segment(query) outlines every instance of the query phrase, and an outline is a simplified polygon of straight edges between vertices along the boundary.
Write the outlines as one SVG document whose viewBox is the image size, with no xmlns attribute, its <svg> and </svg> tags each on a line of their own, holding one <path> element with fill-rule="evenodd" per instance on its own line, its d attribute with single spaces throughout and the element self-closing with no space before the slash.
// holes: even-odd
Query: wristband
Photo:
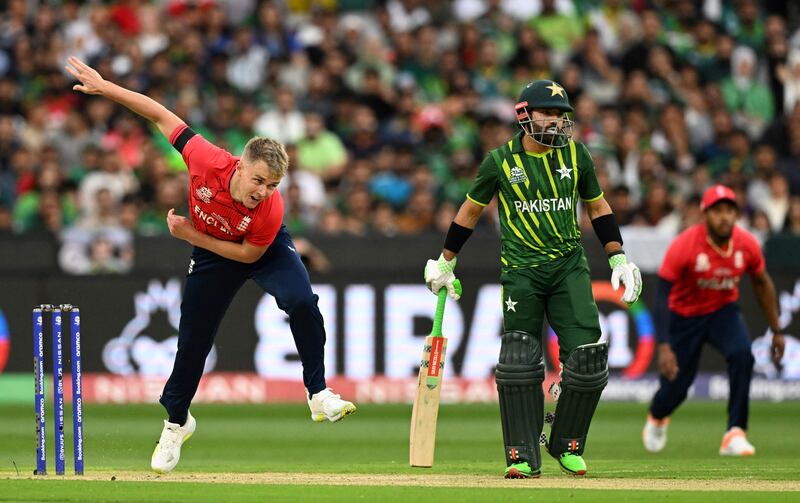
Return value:
<svg viewBox="0 0 800 503">
<path fill-rule="evenodd" d="M 604 246 L 611 242 L 619 242 L 621 246 L 623 243 L 622 237 L 614 213 L 600 216 L 591 221 L 594 231 L 603 246 Z"/>
<path fill-rule="evenodd" d="M 627 259 L 623 251 L 619 249 L 619 251 L 611 253 L 608 258 L 609 265 L 612 270 L 618 266 L 627 264 Z"/>
<path fill-rule="evenodd" d="M 455 222 L 452 222 L 445 239 L 444 248 L 457 254 L 461 249 L 471 235 L 474 230 L 460 225 Z"/>
</svg>

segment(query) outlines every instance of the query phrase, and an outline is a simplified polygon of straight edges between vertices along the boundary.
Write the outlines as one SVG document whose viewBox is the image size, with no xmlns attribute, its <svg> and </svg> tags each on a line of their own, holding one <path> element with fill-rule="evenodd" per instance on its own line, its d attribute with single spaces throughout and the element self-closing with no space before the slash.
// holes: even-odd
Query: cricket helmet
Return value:
<svg viewBox="0 0 800 503">
<path fill-rule="evenodd" d="M 549 147 L 561 148 L 566 146 L 572 138 L 574 122 L 566 115 L 574 110 L 563 87 L 551 80 L 537 80 L 529 83 L 522 91 L 515 107 L 518 122 L 527 135 L 531 137 L 536 142 Z M 564 112 L 558 121 L 551 118 L 534 120 L 532 112 L 536 110 L 554 110 Z"/>
</svg>

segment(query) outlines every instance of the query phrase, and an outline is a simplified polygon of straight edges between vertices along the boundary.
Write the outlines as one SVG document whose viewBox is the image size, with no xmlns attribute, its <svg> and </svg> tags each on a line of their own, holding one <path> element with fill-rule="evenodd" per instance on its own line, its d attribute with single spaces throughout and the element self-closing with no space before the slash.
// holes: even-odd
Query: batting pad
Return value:
<svg viewBox="0 0 800 503">
<path fill-rule="evenodd" d="M 498 391 L 507 466 L 526 461 L 535 472 L 541 465 L 539 439 L 543 426 L 544 399 L 542 385 L 544 378 L 544 364 L 541 344 L 537 337 L 522 331 L 510 331 L 502 334 L 499 362 L 496 368 L 495 378 Z"/>
<path fill-rule="evenodd" d="M 562 369 L 561 393 L 557 403 L 554 421 L 552 425 L 548 451 L 554 457 L 558 458 L 562 453 L 569 452 L 579 455 L 583 453 L 590 423 L 603 390 L 608 381 L 608 344 L 604 342 L 578 346 L 569 356 Z"/>
</svg>

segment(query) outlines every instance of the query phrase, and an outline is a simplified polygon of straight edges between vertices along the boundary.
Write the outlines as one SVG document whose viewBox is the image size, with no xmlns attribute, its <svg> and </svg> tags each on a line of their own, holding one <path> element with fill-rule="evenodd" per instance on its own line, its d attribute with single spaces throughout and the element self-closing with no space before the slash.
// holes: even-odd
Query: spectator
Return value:
<svg viewBox="0 0 800 503">
<path fill-rule="evenodd" d="M 772 174 L 769 180 L 769 186 L 770 194 L 768 198 L 758 201 L 752 201 L 755 207 L 766 214 L 772 232 L 779 232 L 784 226 L 789 209 L 790 201 L 790 196 L 787 179 L 781 174 L 777 172 Z"/>
<path fill-rule="evenodd" d="M 297 143 L 305 134 L 305 120 L 302 113 L 296 107 L 294 94 L 289 88 L 281 88 L 276 92 L 275 101 L 275 107 L 259 116 L 254 125 L 254 130 L 258 135 L 273 138 L 284 143 Z"/>
<path fill-rule="evenodd" d="M 336 184 L 340 179 L 343 173 L 347 159 L 347 152 L 344 145 L 339 137 L 326 129 L 324 123 L 324 119 L 319 113 L 312 111 L 305 114 L 305 136 L 297 142 L 297 162 L 299 170 L 307 171 L 316 174 L 325 184 Z"/>
<path fill-rule="evenodd" d="M 757 59 L 754 51 L 748 47 L 741 46 L 734 50 L 731 59 L 731 77 L 722 81 L 722 91 L 726 107 L 733 115 L 735 124 L 746 131 L 751 139 L 758 138 L 774 117 L 774 104 L 768 88 L 757 80 Z"/>
<path fill-rule="evenodd" d="M 789 208 L 787 212 L 786 219 L 782 231 L 790 234 L 794 236 L 800 237 L 800 196 L 793 196 L 790 201 Z"/>
<path fill-rule="evenodd" d="M 99 169 L 88 173 L 81 182 L 78 189 L 79 205 L 81 213 L 90 216 L 96 212 L 96 192 L 101 189 L 107 189 L 111 195 L 114 204 L 118 204 L 124 195 L 138 190 L 138 182 L 131 171 L 124 169 L 122 162 L 117 152 L 113 150 L 107 150 L 100 153 Z"/>
</svg>

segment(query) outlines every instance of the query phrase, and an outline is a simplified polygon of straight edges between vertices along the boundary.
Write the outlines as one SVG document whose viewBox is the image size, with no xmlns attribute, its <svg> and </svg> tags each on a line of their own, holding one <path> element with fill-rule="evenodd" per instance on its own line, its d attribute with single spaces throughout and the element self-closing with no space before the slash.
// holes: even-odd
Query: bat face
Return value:
<svg viewBox="0 0 800 503">
<path fill-rule="evenodd" d="M 446 353 L 447 339 L 443 337 L 428 336 L 425 341 L 418 379 L 418 384 L 412 413 L 410 443 L 410 465 L 416 467 L 431 467 L 433 463 L 435 446 L 436 429 L 441 391 L 441 380 L 443 376 Z"/>
</svg>

